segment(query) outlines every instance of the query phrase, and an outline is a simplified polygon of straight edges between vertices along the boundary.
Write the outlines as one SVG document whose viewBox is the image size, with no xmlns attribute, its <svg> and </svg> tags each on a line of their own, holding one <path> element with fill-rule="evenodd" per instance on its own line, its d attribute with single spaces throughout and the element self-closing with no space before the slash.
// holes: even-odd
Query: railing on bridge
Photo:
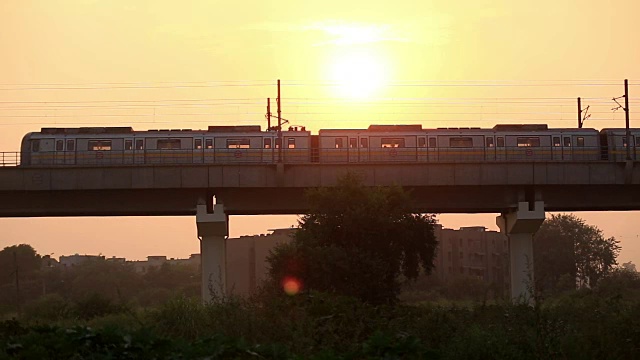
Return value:
<svg viewBox="0 0 640 360">
<path fill-rule="evenodd" d="M 0 152 L 0 167 L 16 166 L 20 165 L 20 153 L 18 152 Z"/>
<path fill-rule="evenodd" d="M 97 166 L 175 164 L 273 164 L 281 162 L 289 164 L 318 163 L 338 164 L 343 163 L 426 163 L 493 162 L 586 161 L 623 161 L 623 150 L 617 152 L 603 153 L 599 147 L 523 147 L 437 148 L 421 147 L 357 148 L 329 148 L 311 149 L 298 147 L 278 149 L 246 148 L 180 149 L 153 150 L 149 149 L 139 150 L 62 151 L 45 151 L 33 152 L 21 161 L 19 152 L 0 152 L 0 166 L 4 167 L 21 165 L 28 166 Z M 640 159 L 640 147 L 638 153 L 632 152 L 633 159 Z"/>
</svg>

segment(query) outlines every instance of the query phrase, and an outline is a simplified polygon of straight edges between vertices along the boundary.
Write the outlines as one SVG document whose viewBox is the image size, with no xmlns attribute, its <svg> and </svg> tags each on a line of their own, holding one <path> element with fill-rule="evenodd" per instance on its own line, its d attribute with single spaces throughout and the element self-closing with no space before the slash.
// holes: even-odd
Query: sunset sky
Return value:
<svg viewBox="0 0 640 360">
<path fill-rule="evenodd" d="M 631 123 L 636 128 L 640 102 L 640 47 L 635 39 L 640 32 L 640 2 L 625 0 L 619 2 L 543 0 L 525 2 L 509 0 L 439 1 L 279 1 L 47 0 L 1 0 L 0 11 L 0 151 L 17 151 L 23 134 L 45 127 L 132 126 L 138 130 L 165 128 L 205 128 L 209 125 L 259 124 L 266 128 L 264 116 L 267 97 L 276 98 L 275 80 L 282 79 L 283 117 L 314 132 L 321 128 L 364 128 L 371 124 L 422 124 L 426 127 L 480 126 L 491 127 L 498 123 L 546 123 L 553 127 L 576 127 L 576 97 L 581 96 L 591 115 L 585 124 L 586 128 L 624 127 L 624 114 L 611 99 L 623 94 L 623 79 L 630 79 Z M 148 254 L 182 258 L 199 251 L 194 217 L 173 218 L 0 219 L 0 247 L 29 242 L 41 254 L 67 255 L 77 253 L 144 259 Z M 640 265 L 640 212 L 578 213 L 582 218 L 623 242 L 620 262 L 633 261 Z M 237 217 L 231 219 L 231 236 L 262 233 L 268 229 L 294 225 L 296 216 Z M 495 230 L 495 214 L 475 215 L 443 215 L 438 218 L 447 227 L 482 225 Z"/>
</svg>

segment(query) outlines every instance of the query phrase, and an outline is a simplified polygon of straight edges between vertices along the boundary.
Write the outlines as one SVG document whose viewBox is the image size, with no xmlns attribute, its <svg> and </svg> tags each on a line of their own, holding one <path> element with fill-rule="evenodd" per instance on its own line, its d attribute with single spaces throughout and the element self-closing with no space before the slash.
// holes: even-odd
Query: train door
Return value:
<svg viewBox="0 0 640 360">
<path fill-rule="evenodd" d="M 74 139 L 66 139 L 65 142 L 64 163 L 68 165 L 72 165 L 76 163 L 76 140 Z"/>
<path fill-rule="evenodd" d="M 556 161 L 559 161 L 563 159 L 563 150 L 561 138 L 561 135 L 553 135 L 552 138 L 551 151 L 552 155 L 552 159 Z"/>
<path fill-rule="evenodd" d="M 503 136 L 496 136 L 495 139 L 495 157 L 496 161 L 505 161 L 508 159 L 507 152 L 508 154 L 508 149 L 505 142 L 505 137 Z"/>
<path fill-rule="evenodd" d="M 495 140 L 494 136 L 485 136 L 485 150 L 485 159 L 488 161 L 495 161 L 496 159 L 496 147 Z"/>
<path fill-rule="evenodd" d="M 357 139 L 359 139 L 359 161 L 362 162 L 368 162 L 369 160 L 369 140 L 368 136 L 361 136 Z"/>
<path fill-rule="evenodd" d="M 204 163 L 214 163 L 215 161 L 215 156 L 214 141 L 213 137 L 204 137 L 203 158 Z"/>
<path fill-rule="evenodd" d="M 315 163 L 320 162 L 320 140 L 319 135 L 311 135 L 310 138 L 310 162 Z"/>
<path fill-rule="evenodd" d="M 428 162 L 428 158 L 427 137 L 422 135 L 417 137 L 417 161 L 420 162 Z"/>
<path fill-rule="evenodd" d="M 359 161 L 359 157 L 358 138 L 356 137 L 349 137 L 348 140 L 348 161 L 351 162 L 357 162 Z"/>
<path fill-rule="evenodd" d="M 563 135 L 562 138 L 562 159 L 565 160 L 572 160 L 573 156 L 572 140 L 570 135 Z"/>
<path fill-rule="evenodd" d="M 64 140 L 62 139 L 56 139 L 55 142 L 54 163 L 57 164 L 64 164 L 65 162 L 65 154 L 66 156 L 64 149 Z"/>
<path fill-rule="evenodd" d="M 192 157 L 192 162 L 195 164 L 203 163 L 204 161 L 204 154 L 203 150 L 204 146 L 204 138 L 201 136 L 196 136 L 193 138 Z"/>
<path fill-rule="evenodd" d="M 266 136 L 262 138 L 262 156 L 261 158 L 263 163 L 274 163 L 274 147 L 275 141 L 273 137 L 271 136 Z"/>
<path fill-rule="evenodd" d="M 437 138 L 434 136 L 429 136 L 427 140 L 428 150 L 427 148 L 428 156 L 428 161 L 431 162 L 437 162 L 439 158 L 437 143 Z"/>
<path fill-rule="evenodd" d="M 134 139 L 134 163 L 137 164 L 142 164 L 146 163 L 145 158 L 145 142 L 144 138 L 136 138 L 138 139 Z"/>
<path fill-rule="evenodd" d="M 124 141 L 124 146 L 122 152 L 122 163 L 125 164 L 133 164 L 135 160 L 134 159 L 135 155 L 134 144 L 134 139 L 132 138 L 125 138 Z"/>
</svg>

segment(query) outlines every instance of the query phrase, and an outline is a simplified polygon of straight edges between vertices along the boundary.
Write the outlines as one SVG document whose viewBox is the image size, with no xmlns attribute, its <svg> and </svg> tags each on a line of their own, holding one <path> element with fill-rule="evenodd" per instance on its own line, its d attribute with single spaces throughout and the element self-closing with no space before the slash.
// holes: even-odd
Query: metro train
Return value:
<svg viewBox="0 0 640 360">
<path fill-rule="evenodd" d="M 446 128 L 426 129 L 419 125 L 372 125 L 365 129 L 321 129 L 316 136 L 303 127 L 293 127 L 280 131 L 272 129 L 262 131 L 259 125 L 239 126 L 209 126 L 207 130 L 178 129 L 135 131 L 130 127 L 42 128 L 40 132 L 32 132 L 24 136 L 21 146 L 21 166 L 97 166 L 151 164 L 187 164 L 300 163 L 367 163 L 390 162 L 485 162 L 508 161 L 625 161 L 627 154 L 626 129 L 549 128 L 543 124 L 504 124 L 488 128 Z M 631 129 L 630 152 L 633 160 L 640 159 L 640 129 Z"/>
</svg>

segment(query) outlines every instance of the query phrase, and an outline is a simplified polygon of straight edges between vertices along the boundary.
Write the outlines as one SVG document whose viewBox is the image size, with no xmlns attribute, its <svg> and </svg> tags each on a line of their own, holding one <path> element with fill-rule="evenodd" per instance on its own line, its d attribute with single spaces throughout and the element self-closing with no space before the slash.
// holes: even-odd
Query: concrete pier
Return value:
<svg viewBox="0 0 640 360">
<path fill-rule="evenodd" d="M 504 213 L 496 218 L 496 222 L 500 229 L 509 238 L 511 298 L 515 301 L 523 301 L 533 304 L 534 278 L 533 247 L 533 237 L 545 219 L 544 202 L 540 201 L 536 201 L 532 203 L 526 202 L 519 202 L 516 210 L 511 211 Z"/>
<path fill-rule="evenodd" d="M 210 302 L 214 296 L 224 296 L 226 291 L 226 241 L 228 234 L 228 216 L 224 213 L 224 208 L 222 204 L 213 204 L 213 213 L 207 213 L 207 205 L 197 205 L 196 221 L 198 236 L 200 240 L 202 275 L 202 298 L 203 302 Z"/>
</svg>

